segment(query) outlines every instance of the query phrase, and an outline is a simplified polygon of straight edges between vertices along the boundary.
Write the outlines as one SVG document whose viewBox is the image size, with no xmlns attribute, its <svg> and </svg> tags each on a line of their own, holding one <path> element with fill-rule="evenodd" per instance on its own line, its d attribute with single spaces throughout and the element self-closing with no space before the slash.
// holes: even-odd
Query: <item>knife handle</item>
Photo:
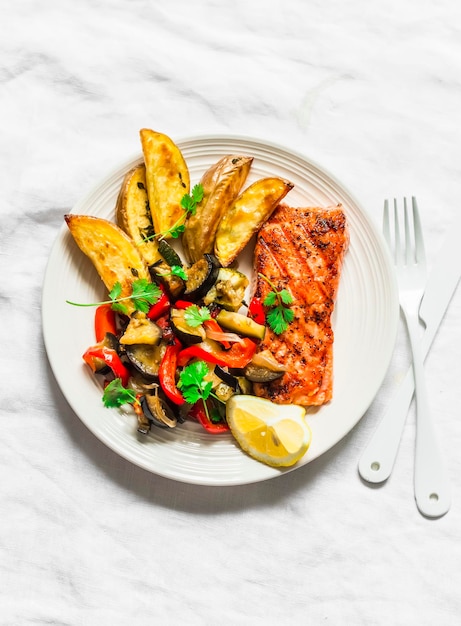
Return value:
<svg viewBox="0 0 461 626">
<path fill-rule="evenodd" d="M 414 380 L 412 368 L 410 366 L 402 383 L 393 397 L 386 411 L 363 454 L 359 461 L 358 468 L 360 476 L 366 481 L 372 483 L 380 483 L 385 481 L 391 474 L 397 454 L 402 433 L 414 391 Z"/>
</svg>

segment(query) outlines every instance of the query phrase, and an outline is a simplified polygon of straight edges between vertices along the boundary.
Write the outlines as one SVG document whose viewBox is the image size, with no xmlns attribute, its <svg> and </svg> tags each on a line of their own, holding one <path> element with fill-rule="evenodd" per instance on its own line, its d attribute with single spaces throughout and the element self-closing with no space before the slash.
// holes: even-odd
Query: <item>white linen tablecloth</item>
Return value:
<svg viewBox="0 0 461 626">
<path fill-rule="evenodd" d="M 358 476 L 357 463 L 410 359 L 404 324 L 400 322 L 395 354 L 377 397 L 356 427 L 335 447 L 310 464 L 274 480 L 245 486 L 207 488 L 173 481 L 144 471 L 119 457 L 91 434 L 66 402 L 49 367 L 41 331 L 41 291 L 48 257 L 66 212 L 110 171 L 139 150 L 138 129 L 148 126 L 177 137 L 214 133 L 258 136 L 301 152 L 333 173 L 379 224 L 384 197 L 414 195 L 419 199 L 430 266 L 459 217 L 461 192 L 461 7 L 456 0 L 391 1 L 378 3 L 304 0 L 219 2 L 91 0 L 51 2 L 44 0 L 0 2 L 1 149 L 0 222 L 1 389 L 0 492 L 0 625 L 222 624 L 453 625 L 461 623 L 460 376 L 461 294 L 455 293 L 426 363 L 429 396 L 452 485 L 452 508 L 445 517 L 429 521 L 416 510 L 413 492 L 415 409 L 410 410 L 392 477 L 380 487 L 368 487 Z"/>
</svg>

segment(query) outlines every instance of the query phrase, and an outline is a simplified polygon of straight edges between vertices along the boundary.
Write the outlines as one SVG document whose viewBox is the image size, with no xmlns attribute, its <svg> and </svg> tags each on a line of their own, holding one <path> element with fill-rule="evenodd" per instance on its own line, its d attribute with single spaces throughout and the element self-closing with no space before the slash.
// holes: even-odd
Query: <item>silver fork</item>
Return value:
<svg viewBox="0 0 461 626">
<path fill-rule="evenodd" d="M 416 199 L 412 196 L 412 210 L 409 209 L 406 198 L 404 198 L 403 217 L 399 216 L 400 212 L 395 199 L 393 213 L 389 209 L 389 202 L 385 201 L 383 220 L 383 232 L 394 258 L 398 280 L 400 304 L 407 326 L 413 358 L 413 368 L 415 384 L 416 412 L 416 435 L 414 481 L 414 492 L 417 506 L 421 513 L 429 517 L 438 517 L 445 514 L 450 508 L 450 493 L 448 477 L 440 451 L 430 410 L 427 395 L 424 371 L 419 318 L 419 310 L 425 287 L 427 274 L 424 244 L 420 219 Z M 392 220 L 394 223 L 393 236 L 391 228 Z"/>
</svg>

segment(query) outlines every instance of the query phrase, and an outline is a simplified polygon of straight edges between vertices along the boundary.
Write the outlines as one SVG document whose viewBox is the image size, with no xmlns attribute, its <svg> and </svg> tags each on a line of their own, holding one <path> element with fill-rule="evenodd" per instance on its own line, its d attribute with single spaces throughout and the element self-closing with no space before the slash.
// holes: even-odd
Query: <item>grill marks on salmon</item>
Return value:
<svg viewBox="0 0 461 626">
<path fill-rule="evenodd" d="M 343 260 L 349 242 L 349 238 L 345 215 L 341 205 L 327 208 L 309 207 L 305 208 L 291 207 L 281 204 L 259 231 L 254 254 L 254 266 L 256 277 L 254 296 L 263 299 L 270 291 L 269 284 L 257 274 L 262 274 L 270 280 L 278 290 L 287 289 L 293 297 L 294 320 L 282 334 L 276 335 L 269 327 L 257 350 L 269 350 L 278 362 L 287 367 L 283 377 L 269 383 L 254 383 L 255 394 L 280 404 L 321 405 L 332 399 L 333 385 L 333 347 L 334 335 L 331 323 Z"/>
</svg>

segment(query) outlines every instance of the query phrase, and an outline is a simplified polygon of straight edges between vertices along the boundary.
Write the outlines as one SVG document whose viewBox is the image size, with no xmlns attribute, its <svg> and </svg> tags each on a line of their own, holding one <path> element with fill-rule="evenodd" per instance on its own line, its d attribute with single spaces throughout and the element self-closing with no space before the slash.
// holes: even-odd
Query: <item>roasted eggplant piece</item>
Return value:
<svg viewBox="0 0 461 626">
<path fill-rule="evenodd" d="M 141 398 L 141 410 L 138 409 L 136 412 L 138 426 L 137 429 L 138 432 L 143 435 L 147 435 L 150 431 L 152 422 L 148 418 L 144 412 L 143 407 L 143 401 Z"/>
<path fill-rule="evenodd" d="M 149 381 L 154 381 L 158 380 L 159 369 L 161 361 L 166 349 L 166 344 L 163 342 L 157 345 L 138 344 L 128 345 L 125 348 L 125 352 L 126 356 L 135 369 L 145 377 Z"/>
<path fill-rule="evenodd" d="M 248 243 L 253 235 L 260 229 L 262 225 L 270 216 L 280 202 L 294 186 L 290 181 L 276 177 L 259 179 L 243 191 L 224 215 L 219 223 L 216 234 L 214 252 L 223 267 L 229 266 Z"/>
<path fill-rule="evenodd" d="M 223 382 L 220 382 L 213 390 L 214 395 L 221 403 L 226 403 L 229 398 L 237 392 L 230 386 Z"/>
<path fill-rule="evenodd" d="M 237 197 L 248 175 L 253 159 L 249 157 L 236 155 L 227 155 L 222 158 L 205 172 L 200 182 L 203 188 L 203 198 L 198 204 L 194 215 L 188 217 L 182 239 L 183 248 L 187 259 L 191 263 L 198 261 L 204 254 L 213 252 L 215 236 L 218 225 L 222 217 Z"/>
<path fill-rule="evenodd" d="M 245 378 L 252 382 L 265 383 L 270 382 L 279 378 L 283 375 L 284 371 L 278 371 L 270 370 L 269 368 L 255 365 L 250 362 L 244 369 L 244 374 Z"/>
<path fill-rule="evenodd" d="M 139 344 L 154 345 L 158 344 L 162 336 L 162 330 L 151 320 L 147 318 L 145 314 L 136 311 L 131 317 L 129 322 L 123 334 L 120 338 L 120 344 L 125 345 L 132 345 Z"/>
<path fill-rule="evenodd" d="M 264 350 L 255 354 L 250 362 L 244 369 L 244 377 L 253 382 L 264 383 L 278 379 L 286 372 L 285 367 L 276 360 L 269 350 Z"/>
<path fill-rule="evenodd" d="M 205 332 L 202 326 L 193 327 L 186 323 L 185 316 L 186 310 L 172 308 L 170 314 L 170 324 L 175 334 L 180 341 L 185 344 L 188 345 L 199 343 L 205 339 Z"/>
<path fill-rule="evenodd" d="M 187 300 L 197 301 L 204 297 L 214 285 L 219 276 L 220 264 L 214 255 L 206 254 L 203 257 L 186 270 L 187 276 L 186 287 L 183 296 Z"/>
<path fill-rule="evenodd" d="M 161 428 L 173 428 L 177 426 L 177 418 L 173 410 L 159 389 L 156 389 L 152 395 L 146 395 L 141 397 L 141 406 L 144 414 L 150 423 Z"/>
<path fill-rule="evenodd" d="M 222 367 L 217 364 L 214 369 L 214 373 L 227 385 L 231 387 L 235 391 L 237 391 L 239 386 L 238 379 L 228 371 Z"/>
<path fill-rule="evenodd" d="M 181 201 L 184 195 L 190 192 L 190 180 L 188 168 L 180 149 L 167 135 L 148 129 L 140 129 L 140 136 L 146 170 L 146 187 L 152 219 L 156 233 L 168 237 L 172 236 L 167 232 L 186 215 L 181 205 Z"/>
<path fill-rule="evenodd" d="M 165 261 L 161 260 L 150 266 L 149 269 L 152 279 L 157 283 L 161 283 L 171 297 L 175 299 L 179 298 L 182 294 L 185 288 L 185 283 L 181 277 L 171 272 L 171 267 Z"/>
<path fill-rule="evenodd" d="M 100 218 L 84 215 L 69 214 L 64 216 L 72 236 L 83 253 L 89 257 L 106 287 L 109 292 L 117 282 L 122 286 L 120 297 L 129 297 L 132 292 L 132 283 L 138 279 L 151 280 L 147 265 L 138 248 L 130 237 L 119 227 L 110 221 Z M 124 302 L 128 314 L 134 311 L 134 306 L 129 299 Z"/>
<path fill-rule="evenodd" d="M 252 319 L 239 313 L 222 309 L 216 317 L 216 321 L 223 327 L 229 330 L 244 336 L 259 339 L 263 339 L 266 331 L 266 327 L 256 322 Z"/>
<path fill-rule="evenodd" d="M 152 238 L 155 233 L 148 200 L 146 185 L 146 171 L 144 163 L 140 163 L 129 171 L 125 176 L 116 202 L 116 218 L 118 226 L 124 230 L 134 241 L 147 264 L 151 265 L 161 258 L 158 247 L 157 240 Z"/>
<path fill-rule="evenodd" d="M 237 311 L 242 305 L 246 289 L 249 283 L 248 278 L 242 273 L 232 268 L 220 268 L 218 274 L 217 280 L 213 286 L 206 294 L 203 299 L 204 305 L 210 305 L 214 303 L 230 311 Z"/>
</svg>

